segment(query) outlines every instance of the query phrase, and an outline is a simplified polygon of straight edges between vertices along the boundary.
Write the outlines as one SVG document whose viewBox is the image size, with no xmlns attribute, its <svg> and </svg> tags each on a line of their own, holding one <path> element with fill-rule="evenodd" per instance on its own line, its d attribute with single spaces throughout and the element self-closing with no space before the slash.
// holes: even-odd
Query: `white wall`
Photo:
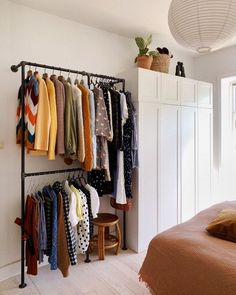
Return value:
<svg viewBox="0 0 236 295">
<path fill-rule="evenodd" d="M 137 50 L 133 40 L 99 30 L 44 13 L 14 4 L 6 0 L 0 0 L 0 108 L 1 112 L 0 119 L 0 142 L 4 142 L 4 149 L 0 149 L 0 185 L 1 189 L 0 208 L 0 233 L 1 237 L 0 250 L 0 281 L 6 274 L 4 270 L 6 265 L 19 261 L 20 255 L 20 229 L 13 223 L 16 216 L 20 216 L 20 148 L 15 143 L 15 118 L 17 93 L 20 81 L 20 72 L 14 74 L 10 70 L 10 65 L 25 60 L 99 73 L 110 74 L 116 74 L 134 66 L 133 62 Z M 27 167 L 31 170 L 52 169 L 64 166 L 62 159 L 51 162 L 41 158 L 27 158 Z M 193 63 L 192 58 L 180 53 L 174 54 L 176 59 L 184 62 L 188 76 L 193 76 Z M 8 275 L 13 275 L 15 271 L 19 271 L 18 264 L 15 268 L 10 268 Z M 39 180 L 35 179 L 30 185 L 35 186 Z M 40 181 L 42 183 L 48 182 L 48 178 Z M 174 63 L 171 71 L 174 73 Z"/>
<path fill-rule="evenodd" d="M 236 53 L 236 46 L 227 48 L 208 54 L 197 57 L 194 62 L 195 78 L 211 82 L 214 84 L 214 112 L 213 116 L 214 120 L 214 164 L 215 170 L 213 186 L 213 194 L 219 200 L 236 199 L 236 187 L 235 183 L 236 167 L 236 163 L 234 154 L 228 154 L 226 158 L 222 153 L 229 149 L 224 149 L 224 147 L 231 143 L 222 140 L 221 133 L 221 102 L 227 104 L 227 98 L 224 94 L 221 98 L 220 84 L 221 78 L 232 76 L 236 75 L 236 65 L 235 61 Z"/>
</svg>

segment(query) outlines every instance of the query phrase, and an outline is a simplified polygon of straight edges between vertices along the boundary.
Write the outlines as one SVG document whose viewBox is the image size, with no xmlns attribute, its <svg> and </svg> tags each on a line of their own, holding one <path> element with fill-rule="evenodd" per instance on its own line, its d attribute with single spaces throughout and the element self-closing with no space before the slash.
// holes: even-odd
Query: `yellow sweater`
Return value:
<svg viewBox="0 0 236 295">
<path fill-rule="evenodd" d="M 39 96 L 38 109 L 36 122 L 35 135 L 35 140 L 34 149 L 38 151 L 48 151 L 49 143 L 49 133 L 51 120 L 50 109 L 48 94 L 47 88 L 45 82 L 40 75 L 36 75 L 37 79 L 39 83 Z"/>
<path fill-rule="evenodd" d="M 80 195 L 79 190 L 78 190 L 72 185 L 71 184 L 70 189 L 75 193 L 76 199 L 76 214 L 78 218 L 79 222 L 80 221 L 84 219 L 83 214 L 83 207 L 82 209 L 83 205 L 82 200 Z"/>
<path fill-rule="evenodd" d="M 55 150 L 56 146 L 57 128 L 57 115 L 56 102 L 56 98 L 54 84 L 47 76 L 46 80 L 46 84 L 48 93 L 50 109 L 51 120 L 50 129 L 49 139 L 48 158 L 50 160 L 55 160 Z"/>
</svg>

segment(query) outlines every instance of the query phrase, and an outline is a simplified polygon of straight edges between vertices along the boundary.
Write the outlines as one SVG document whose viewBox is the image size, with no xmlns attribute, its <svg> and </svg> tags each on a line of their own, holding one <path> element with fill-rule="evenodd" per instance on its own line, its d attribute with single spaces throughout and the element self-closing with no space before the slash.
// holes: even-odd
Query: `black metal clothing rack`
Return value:
<svg viewBox="0 0 236 295">
<path fill-rule="evenodd" d="M 32 66 L 36 68 L 41 68 L 55 70 L 62 72 L 72 73 L 84 76 L 87 76 L 87 82 L 90 87 L 92 77 L 95 77 L 103 79 L 107 79 L 111 80 L 115 83 L 122 83 L 122 90 L 125 91 L 125 79 L 123 79 L 111 76 L 97 74 L 91 73 L 84 71 L 73 70 L 65 68 L 52 66 L 44 64 L 40 64 L 26 61 L 21 61 L 19 64 L 11 66 L 11 70 L 16 73 L 20 67 L 21 69 L 21 91 L 20 95 L 21 103 L 21 157 L 21 223 L 21 282 L 18 288 L 23 288 L 27 286 L 25 282 L 25 242 L 23 238 L 25 226 L 24 223 L 25 215 L 24 217 L 25 197 L 25 178 L 30 177 L 45 175 L 79 171 L 82 168 L 74 168 L 58 170 L 45 171 L 35 172 L 31 172 L 27 173 L 25 170 L 25 143 L 23 133 L 24 135 L 25 117 L 25 66 Z M 126 243 L 126 213 L 124 210 L 123 215 L 123 250 L 127 250 Z M 86 251 L 86 257 L 85 262 L 90 262 L 89 255 L 89 251 Z"/>
</svg>

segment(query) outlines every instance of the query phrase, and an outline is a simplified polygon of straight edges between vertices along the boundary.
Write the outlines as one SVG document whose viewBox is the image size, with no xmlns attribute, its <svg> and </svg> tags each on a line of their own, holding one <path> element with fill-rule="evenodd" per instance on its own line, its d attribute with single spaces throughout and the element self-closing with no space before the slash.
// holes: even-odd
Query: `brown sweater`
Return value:
<svg viewBox="0 0 236 295">
<path fill-rule="evenodd" d="M 90 122 L 91 118 L 90 117 L 89 95 L 89 90 L 84 86 L 79 84 L 78 87 L 81 90 L 82 94 L 82 101 L 83 117 L 84 133 L 85 153 L 85 159 L 82 165 L 85 171 L 91 171 L 93 167 L 93 166 L 92 144 L 91 127 Z"/>
<path fill-rule="evenodd" d="M 64 219 L 63 202 L 61 193 L 59 191 L 58 198 L 58 238 L 57 253 L 58 267 L 62 273 L 63 277 L 67 277 L 69 275 L 69 271 L 68 273 L 70 263 L 68 250 L 67 245 L 67 241 L 65 228 Z"/>
<path fill-rule="evenodd" d="M 62 155 L 64 155 L 65 151 L 64 138 L 64 122 L 65 102 L 65 94 L 64 85 L 57 79 L 56 75 L 52 75 L 51 78 L 54 84 L 56 95 L 56 99 L 57 119 L 57 135 L 56 150 L 57 154 Z"/>
</svg>

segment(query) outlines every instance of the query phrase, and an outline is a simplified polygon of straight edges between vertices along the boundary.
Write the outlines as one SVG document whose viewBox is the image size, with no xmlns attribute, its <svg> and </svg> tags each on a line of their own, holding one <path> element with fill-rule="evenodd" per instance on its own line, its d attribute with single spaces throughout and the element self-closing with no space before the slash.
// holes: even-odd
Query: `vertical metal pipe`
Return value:
<svg viewBox="0 0 236 295">
<path fill-rule="evenodd" d="M 21 282 L 18 288 L 22 288 L 26 287 L 25 278 L 25 241 L 23 240 L 24 232 L 24 218 L 25 196 L 25 65 L 26 64 L 22 63 L 21 72 L 21 93 L 20 97 L 21 101 L 21 223 L 22 221 L 21 230 Z"/>
<path fill-rule="evenodd" d="M 91 261 L 89 257 L 89 247 L 88 250 L 86 252 L 86 259 L 83 261 L 86 263 L 92 262 Z"/>
<path fill-rule="evenodd" d="M 126 213 L 127 212 L 123 211 L 123 248 L 121 249 L 126 250 L 127 250 L 126 241 Z"/>
<path fill-rule="evenodd" d="M 87 263 L 91 262 L 89 252 L 89 247 L 86 252 L 86 257 L 84 262 Z M 87 74 L 87 83 L 90 90 L 90 85 L 91 81 L 90 76 L 91 75 Z"/>
</svg>

